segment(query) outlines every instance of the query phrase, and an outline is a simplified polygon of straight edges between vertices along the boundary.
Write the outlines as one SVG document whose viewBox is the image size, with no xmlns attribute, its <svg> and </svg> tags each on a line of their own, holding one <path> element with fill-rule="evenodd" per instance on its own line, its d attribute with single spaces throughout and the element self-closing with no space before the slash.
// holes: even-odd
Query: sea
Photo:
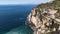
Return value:
<svg viewBox="0 0 60 34">
<path fill-rule="evenodd" d="M 32 34 L 33 30 L 28 26 L 24 24 L 27 23 L 24 21 L 26 21 L 28 16 L 32 9 L 33 8 L 37 6 L 38 5 L 32 4 L 34 5 L 28 4 L 30 5 L 0 5 L 0 34 Z"/>
</svg>

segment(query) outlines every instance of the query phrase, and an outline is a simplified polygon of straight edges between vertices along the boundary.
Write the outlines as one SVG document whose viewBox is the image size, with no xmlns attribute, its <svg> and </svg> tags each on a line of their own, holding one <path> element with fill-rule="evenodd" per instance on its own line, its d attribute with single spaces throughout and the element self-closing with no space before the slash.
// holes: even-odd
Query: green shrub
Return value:
<svg viewBox="0 0 60 34">
<path fill-rule="evenodd" d="M 29 26 L 35 27 L 35 23 L 34 25 L 32 22 L 28 24 L 31 25 Z"/>
</svg>

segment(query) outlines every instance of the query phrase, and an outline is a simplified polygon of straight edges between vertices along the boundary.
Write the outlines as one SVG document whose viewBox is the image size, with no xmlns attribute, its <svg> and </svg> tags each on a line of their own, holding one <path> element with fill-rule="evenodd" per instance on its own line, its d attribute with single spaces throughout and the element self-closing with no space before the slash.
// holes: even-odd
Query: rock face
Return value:
<svg viewBox="0 0 60 34">
<path fill-rule="evenodd" d="M 27 18 L 27 24 L 33 29 L 34 33 L 32 34 L 60 34 L 60 3 L 59 5 L 60 1 L 60 0 L 54 0 L 54 1 L 47 3 L 41 4 L 31 10 L 31 12 Z"/>
</svg>

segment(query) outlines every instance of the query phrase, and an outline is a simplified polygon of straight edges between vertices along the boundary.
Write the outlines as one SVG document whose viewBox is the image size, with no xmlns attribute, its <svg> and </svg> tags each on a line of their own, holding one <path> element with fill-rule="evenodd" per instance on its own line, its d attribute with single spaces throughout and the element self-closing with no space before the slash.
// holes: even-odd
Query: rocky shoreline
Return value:
<svg viewBox="0 0 60 34">
<path fill-rule="evenodd" d="M 34 33 L 32 34 L 48 34 L 46 33 L 50 34 L 54 34 L 51 32 L 55 32 L 55 34 L 59 32 L 60 30 L 60 17 L 59 19 L 60 15 L 60 7 L 59 9 L 60 5 L 59 2 L 60 4 L 60 0 L 56 0 L 51 3 L 47 3 L 41 4 L 31 10 L 31 12 L 28 16 L 27 19 L 27 23 L 26 24 L 28 25 L 33 29 Z"/>
</svg>

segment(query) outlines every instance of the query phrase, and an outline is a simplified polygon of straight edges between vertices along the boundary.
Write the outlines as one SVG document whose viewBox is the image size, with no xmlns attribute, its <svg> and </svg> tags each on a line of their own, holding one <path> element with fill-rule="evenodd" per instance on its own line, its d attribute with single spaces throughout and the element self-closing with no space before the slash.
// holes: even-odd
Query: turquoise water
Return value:
<svg viewBox="0 0 60 34">
<path fill-rule="evenodd" d="M 33 31 L 30 27 L 25 25 L 25 23 L 26 19 L 32 8 L 36 6 L 37 5 L 1 5 L 0 8 L 0 34 L 32 34 Z"/>
</svg>

